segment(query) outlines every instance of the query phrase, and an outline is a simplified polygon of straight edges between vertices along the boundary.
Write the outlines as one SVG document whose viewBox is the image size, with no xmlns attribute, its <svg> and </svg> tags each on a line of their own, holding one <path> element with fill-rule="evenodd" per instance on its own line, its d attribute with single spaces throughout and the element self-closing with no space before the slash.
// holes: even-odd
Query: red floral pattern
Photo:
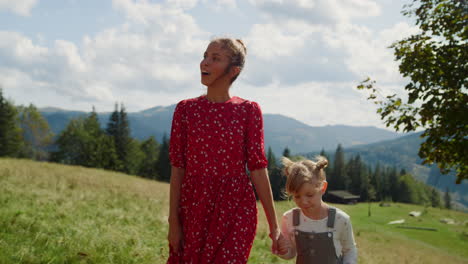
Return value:
<svg viewBox="0 0 468 264">
<path fill-rule="evenodd" d="M 189 263 L 193 264 L 212 263 L 246 263 L 254 240 L 257 222 L 257 207 L 252 185 L 246 171 L 246 166 L 251 171 L 267 167 L 267 161 L 264 153 L 263 122 L 261 110 L 257 103 L 234 97 L 223 103 L 209 102 L 204 95 L 197 98 L 182 101 L 178 104 L 174 113 L 170 142 L 170 159 L 173 166 L 186 169 L 181 189 L 180 214 L 184 235 L 184 245 L 181 253 L 170 252 L 168 263 Z"/>
</svg>

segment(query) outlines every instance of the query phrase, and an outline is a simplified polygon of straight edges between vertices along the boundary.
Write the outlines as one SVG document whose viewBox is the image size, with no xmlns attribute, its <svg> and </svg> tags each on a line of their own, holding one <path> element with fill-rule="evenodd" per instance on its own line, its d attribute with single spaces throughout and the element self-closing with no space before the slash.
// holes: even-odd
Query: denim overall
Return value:
<svg viewBox="0 0 468 264">
<path fill-rule="evenodd" d="M 335 247 L 333 241 L 333 233 L 330 229 L 334 227 L 336 211 L 336 208 L 329 208 L 327 225 L 330 231 L 321 233 L 310 232 L 306 232 L 295 229 L 295 238 L 297 253 L 296 264 L 342 264 L 342 258 L 337 256 L 336 255 Z M 301 212 L 299 208 L 293 210 L 293 226 L 295 227 L 300 224 L 300 216 Z"/>
</svg>

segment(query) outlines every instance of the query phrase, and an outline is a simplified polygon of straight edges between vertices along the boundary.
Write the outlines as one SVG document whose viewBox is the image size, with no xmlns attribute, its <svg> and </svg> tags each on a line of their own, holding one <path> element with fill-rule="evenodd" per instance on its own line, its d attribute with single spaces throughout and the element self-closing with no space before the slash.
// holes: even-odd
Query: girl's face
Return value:
<svg viewBox="0 0 468 264">
<path fill-rule="evenodd" d="M 201 76 L 201 83 L 206 86 L 211 86 L 225 83 L 230 84 L 230 80 L 232 77 L 231 70 L 228 68 L 230 64 L 231 60 L 228 51 L 222 48 L 220 44 L 212 42 L 207 48 L 204 54 L 203 59 L 200 64 Z"/>
<path fill-rule="evenodd" d="M 325 181 L 319 189 L 315 184 L 309 183 L 304 183 L 301 187 L 298 192 L 294 194 L 293 199 L 297 206 L 306 212 L 312 210 L 319 208 L 321 205 L 322 200 L 322 196 L 326 189 L 326 183 Z"/>
</svg>

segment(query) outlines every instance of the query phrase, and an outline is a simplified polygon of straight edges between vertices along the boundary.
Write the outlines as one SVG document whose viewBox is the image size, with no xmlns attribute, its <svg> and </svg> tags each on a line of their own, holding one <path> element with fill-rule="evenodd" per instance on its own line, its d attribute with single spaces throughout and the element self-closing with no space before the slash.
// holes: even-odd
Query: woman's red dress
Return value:
<svg viewBox="0 0 468 264">
<path fill-rule="evenodd" d="M 180 217 L 183 229 L 183 248 L 180 253 L 170 252 L 168 263 L 172 264 L 189 263 L 193 264 L 216 263 L 246 263 L 254 240 L 257 222 L 256 200 L 246 167 L 251 171 L 267 167 L 267 161 L 264 152 L 263 120 L 261 111 L 257 103 L 235 97 L 223 103 L 209 102 L 204 95 L 200 97 L 181 101 L 174 112 L 170 141 L 170 158 L 172 166 L 186 169 L 182 184 L 180 204 Z"/>
</svg>

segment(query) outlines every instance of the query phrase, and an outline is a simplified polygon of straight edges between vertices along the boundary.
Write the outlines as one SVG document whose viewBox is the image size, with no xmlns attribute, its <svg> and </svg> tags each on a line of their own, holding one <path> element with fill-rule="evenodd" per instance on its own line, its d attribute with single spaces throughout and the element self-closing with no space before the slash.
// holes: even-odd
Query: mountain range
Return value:
<svg viewBox="0 0 468 264">
<path fill-rule="evenodd" d="M 463 184 L 455 185 L 455 175 L 441 175 L 435 166 L 421 165 L 421 160 L 417 154 L 421 142 L 420 133 L 402 134 L 371 126 L 363 127 L 340 125 L 331 125 L 319 127 L 310 126 L 292 118 L 282 115 L 264 113 L 263 117 L 264 121 L 265 145 L 271 148 L 277 157 L 281 156 L 283 151 L 287 146 L 294 153 L 304 153 L 308 156 L 318 152 L 323 149 L 332 155 L 339 143 L 345 150 L 345 154 L 349 157 L 359 154 L 364 161 L 372 166 L 378 163 L 387 166 L 395 166 L 400 169 L 404 168 L 418 179 L 443 191 L 448 188 L 458 202 L 468 207 L 468 182 L 464 180 Z M 127 113 L 129 120 L 132 136 L 141 140 L 153 136 L 160 142 L 164 135 L 169 136 L 173 113 L 176 105 L 164 106 L 159 106 L 137 112 Z M 52 131 L 57 135 L 63 130 L 71 119 L 90 114 L 86 112 L 71 111 L 55 108 L 41 108 L 41 113 L 47 120 Z M 106 127 L 111 112 L 98 113 L 101 126 Z"/>
<path fill-rule="evenodd" d="M 286 147 L 296 153 L 310 152 L 322 149 L 335 149 L 339 143 L 346 147 L 373 143 L 385 140 L 395 139 L 401 136 L 401 134 L 386 130 L 374 127 L 359 127 L 340 125 L 317 127 L 312 127 L 294 119 L 283 115 L 273 114 L 264 114 L 265 145 L 272 148 L 273 152 L 279 156 Z M 165 133 L 169 137 L 173 112 L 176 106 L 174 105 L 163 107 L 160 106 L 137 112 L 128 113 L 132 136 L 141 140 L 153 135 L 159 142 Z M 57 134 L 66 126 L 71 119 L 80 116 L 84 116 L 89 114 L 85 112 L 71 111 L 55 108 L 43 108 L 39 110 L 47 120 L 53 132 Z M 99 118 L 102 126 L 105 127 L 111 113 L 98 113 Z"/>
</svg>

